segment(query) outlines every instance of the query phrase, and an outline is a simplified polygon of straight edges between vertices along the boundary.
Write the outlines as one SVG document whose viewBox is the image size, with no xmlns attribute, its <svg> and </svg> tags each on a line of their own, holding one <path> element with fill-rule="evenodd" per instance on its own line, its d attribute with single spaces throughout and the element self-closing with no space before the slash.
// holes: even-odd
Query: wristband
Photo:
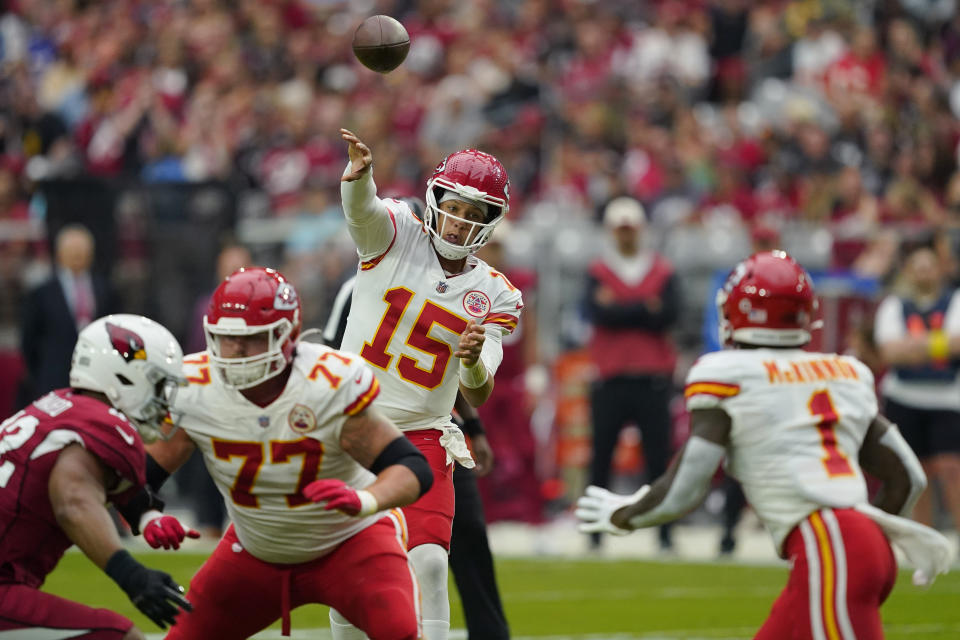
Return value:
<svg viewBox="0 0 960 640">
<path fill-rule="evenodd" d="M 139 521 L 138 529 L 142 532 L 151 520 L 164 516 L 162 512 L 155 510 L 149 510 L 142 515 Z"/>
<path fill-rule="evenodd" d="M 459 371 L 459 379 L 461 384 L 470 389 L 475 389 L 481 387 L 487 382 L 488 372 L 486 367 L 479 357 L 472 366 L 465 365 L 461 360 Z"/>
<path fill-rule="evenodd" d="M 942 330 L 934 330 L 929 333 L 928 352 L 931 358 L 935 361 L 944 361 L 948 359 L 949 355 L 949 340 L 947 334 Z"/>
<path fill-rule="evenodd" d="M 468 436 L 473 437 L 485 434 L 485 429 L 482 421 L 477 417 L 473 417 L 471 418 L 463 419 L 461 429 Z"/>
<path fill-rule="evenodd" d="M 138 527 L 142 514 L 152 510 L 163 511 L 165 505 L 164 501 L 154 494 L 147 485 L 125 503 L 115 505 L 117 510 L 129 526 L 133 535 L 138 535 L 142 532 Z M 150 459 L 148 455 L 148 465 Z"/>
<path fill-rule="evenodd" d="M 126 550 L 120 549 L 111 555 L 104 568 L 104 572 L 126 592 L 131 578 L 145 568 Z"/>
<path fill-rule="evenodd" d="M 361 508 L 357 515 L 358 516 L 366 516 L 371 515 L 379 511 L 379 506 L 377 501 L 373 494 L 365 490 L 357 490 L 356 492 L 361 504 Z"/>
</svg>

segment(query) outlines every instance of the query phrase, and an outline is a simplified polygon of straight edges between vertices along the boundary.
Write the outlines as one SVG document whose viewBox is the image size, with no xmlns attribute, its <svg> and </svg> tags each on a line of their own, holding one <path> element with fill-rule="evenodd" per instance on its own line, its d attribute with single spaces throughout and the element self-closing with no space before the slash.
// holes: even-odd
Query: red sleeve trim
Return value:
<svg viewBox="0 0 960 640">
<path fill-rule="evenodd" d="M 495 324 L 505 328 L 512 332 L 516 327 L 518 323 L 518 317 L 504 313 L 497 313 L 495 314 L 490 314 L 484 319 L 483 324 Z"/>
<path fill-rule="evenodd" d="M 345 414 L 351 416 L 355 415 L 363 410 L 372 403 L 379 393 L 380 389 L 379 384 L 375 376 L 373 376 L 371 386 L 343 411 Z"/>
<path fill-rule="evenodd" d="M 698 381 L 686 385 L 684 392 L 684 397 L 688 398 L 694 395 L 703 394 L 717 396 L 715 397 L 727 398 L 739 395 L 740 385 L 720 382 L 706 381 Z"/>
</svg>

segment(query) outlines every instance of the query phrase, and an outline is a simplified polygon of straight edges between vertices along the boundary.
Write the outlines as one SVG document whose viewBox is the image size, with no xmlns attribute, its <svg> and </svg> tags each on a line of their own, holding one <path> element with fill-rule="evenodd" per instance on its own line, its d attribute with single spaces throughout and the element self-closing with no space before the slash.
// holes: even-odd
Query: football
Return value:
<svg viewBox="0 0 960 640">
<path fill-rule="evenodd" d="M 363 65 L 372 70 L 381 73 L 387 73 L 398 67 L 405 59 L 410 47 L 410 38 L 404 26 L 398 20 L 386 15 L 374 15 L 364 20 L 357 29 L 354 35 L 352 46 L 355 56 Z"/>
</svg>

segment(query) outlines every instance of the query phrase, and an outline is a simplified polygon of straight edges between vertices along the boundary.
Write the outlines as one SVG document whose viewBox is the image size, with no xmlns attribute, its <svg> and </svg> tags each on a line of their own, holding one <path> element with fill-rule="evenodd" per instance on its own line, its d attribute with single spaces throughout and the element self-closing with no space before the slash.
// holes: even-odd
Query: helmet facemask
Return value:
<svg viewBox="0 0 960 640">
<path fill-rule="evenodd" d="M 144 371 L 147 382 L 153 384 L 153 393 L 134 406 L 124 407 L 124 403 L 121 399 L 114 403 L 136 426 L 144 442 L 149 443 L 158 440 L 169 440 L 178 428 L 182 413 L 173 409 L 178 388 L 187 384 L 186 378 L 173 378 L 158 367 L 148 364 Z"/>
<path fill-rule="evenodd" d="M 293 324 L 287 318 L 282 318 L 268 325 L 248 327 L 243 318 L 225 317 L 220 318 L 217 324 L 210 324 L 205 316 L 204 327 L 211 361 L 226 386 L 239 390 L 252 388 L 279 374 L 285 369 L 293 349 Z M 223 337 L 254 336 L 258 334 L 267 334 L 267 348 L 263 353 L 242 357 L 223 357 L 222 341 Z"/>
<path fill-rule="evenodd" d="M 495 197 L 469 186 L 451 182 L 441 177 L 436 177 L 429 182 L 426 194 L 426 207 L 424 213 L 424 223 L 438 254 L 447 259 L 458 260 L 473 254 L 486 244 L 499 222 L 504 219 L 505 200 Z M 467 202 L 480 202 L 486 204 L 488 213 L 485 222 L 470 222 L 441 210 L 437 197 L 445 191 L 450 191 L 456 194 L 460 200 Z M 455 218 L 462 223 L 470 226 L 465 244 L 457 245 L 445 240 L 440 233 L 447 218 Z"/>
</svg>

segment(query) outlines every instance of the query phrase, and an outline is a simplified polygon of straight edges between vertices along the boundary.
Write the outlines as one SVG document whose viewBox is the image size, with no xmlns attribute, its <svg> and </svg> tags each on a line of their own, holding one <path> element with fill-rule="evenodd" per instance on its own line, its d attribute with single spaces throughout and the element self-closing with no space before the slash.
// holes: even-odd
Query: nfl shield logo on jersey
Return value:
<svg viewBox="0 0 960 640">
<path fill-rule="evenodd" d="M 436 287 L 436 291 L 441 294 L 445 293 L 447 291 L 448 287 L 448 286 L 447 282 L 443 281 L 439 281 Z"/>
<path fill-rule="evenodd" d="M 317 426 L 316 418 L 312 410 L 308 407 L 302 404 L 298 404 L 293 407 L 288 415 L 288 423 L 293 431 L 300 433 L 306 433 L 314 430 Z"/>
<path fill-rule="evenodd" d="M 485 317 L 491 308 L 491 303 L 487 295 L 480 291 L 475 290 L 469 292 L 464 296 L 463 305 L 467 313 L 474 317 Z"/>
<path fill-rule="evenodd" d="M 270 419 L 268 415 L 263 415 L 258 417 L 258 423 L 261 428 L 265 428 L 269 427 Z"/>
</svg>

